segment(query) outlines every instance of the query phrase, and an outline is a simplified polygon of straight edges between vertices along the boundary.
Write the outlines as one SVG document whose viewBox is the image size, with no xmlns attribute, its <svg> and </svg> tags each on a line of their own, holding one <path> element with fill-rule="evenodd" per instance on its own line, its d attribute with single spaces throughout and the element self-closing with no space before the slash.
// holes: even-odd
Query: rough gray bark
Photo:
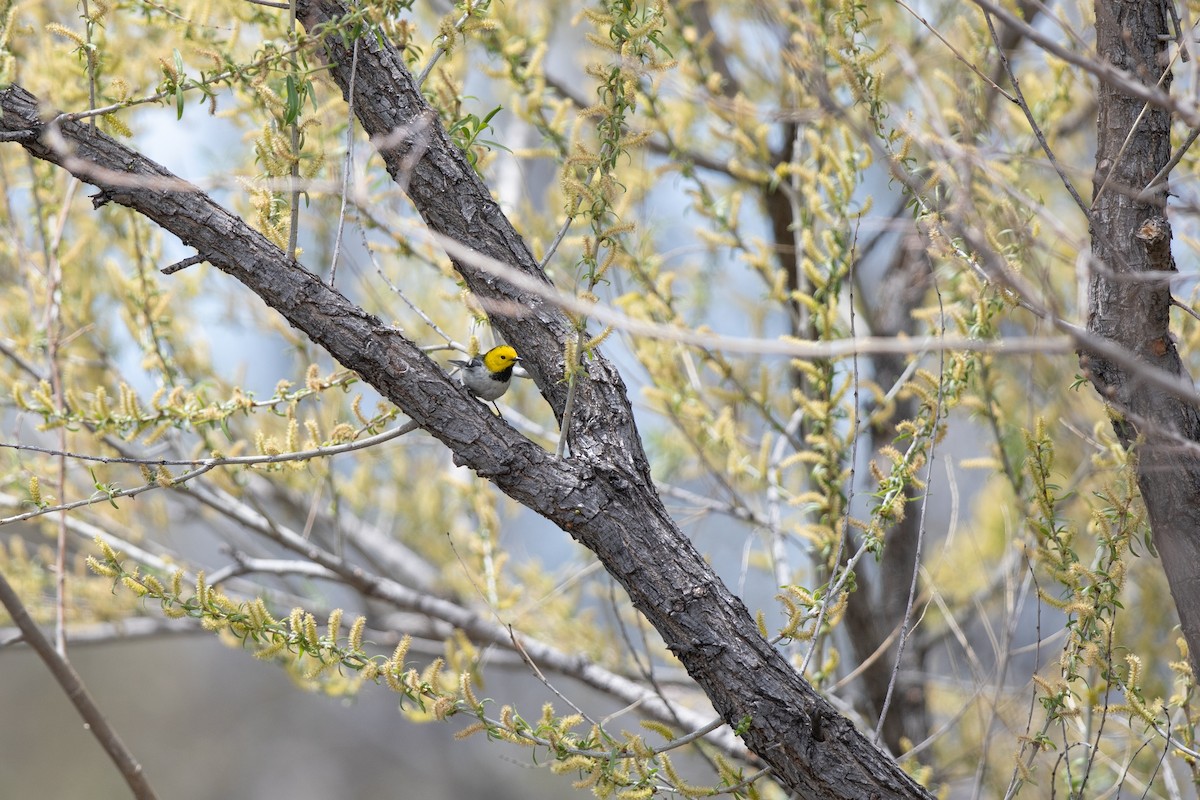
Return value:
<svg viewBox="0 0 1200 800">
<path fill-rule="evenodd" d="M 1169 332 L 1170 287 L 1167 280 L 1175 271 L 1170 251 L 1171 231 L 1165 216 L 1166 180 L 1146 193 L 1151 181 L 1170 159 L 1170 112 L 1149 106 L 1105 81 L 1097 89 L 1099 109 L 1096 166 L 1091 214 L 1092 272 L 1090 279 L 1088 331 L 1133 353 L 1142 364 L 1191 383 Z M 1138 483 L 1195 668 L 1200 651 L 1200 455 L 1200 416 L 1194 403 L 1149 384 L 1128 366 L 1086 349 L 1080 351 L 1080 363 L 1098 392 L 1114 409 L 1113 428 L 1123 445 L 1136 451 Z M 1172 76 L 1164 76 L 1168 43 L 1157 37 L 1171 30 L 1164 3 L 1096 0 L 1097 51 L 1112 64 L 1138 78 L 1144 85 L 1169 90 Z"/>
<path fill-rule="evenodd" d="M 96 205 L 115 202 L 141 213 L 181 239 L 216 267 L 236 278 L 349 369 L 353 370 L 453 451 L 455 457 L 515 499 L 549 519 L 593 551 L 675 653 L 727 722 L 745 726 L 742 738 L 773 770 L 775 779 L 799 796 L 830 798 L 929 798 L 928 794 L 808 685 L 775 649 L 757 634 L 755 623 L 740 600 L 729 592 L 667 514 L 653 485 L 624 386 L 614 368 L 603 357 L 587 363 L 571 430 L 572 458 L 560 459 L 524 438 L 461 391 L 412 341 L 356 306 L 292 260 L 244 222 L 146 158 L 88 126 L 65 120 L 49 126 L 40 117 L 36 99 L 15 85 L 0 92 L 0 134 L 101 189 Z M 380 143 L 385 162 L 433 230 L 544 280 L 528 250 L 460 152 L 450 142 L 410 77 L 398 52 L 369 34 L 359 40 L 354 107 L 365 130 Z M 565 396 L 562 354 L 570 320 L 558 309 L 460 260 L 457 268 L 476 295 L 521 306 L 522 315 L 495 317 L 495 325 L 520 352 L 555 415 L 561 419 Z M 345 93 L 350 91 L 348 43 L 335 33 L 323 39 L 332 76 Z M 345 12 L 340 3 L 299 3 L 299 14 L 310 34 Z"/>
</svg>

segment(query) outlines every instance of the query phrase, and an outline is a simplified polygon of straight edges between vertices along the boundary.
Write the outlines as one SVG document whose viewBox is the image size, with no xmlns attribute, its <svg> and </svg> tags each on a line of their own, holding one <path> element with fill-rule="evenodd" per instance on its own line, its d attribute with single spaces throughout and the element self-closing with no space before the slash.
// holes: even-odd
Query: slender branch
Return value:
<svg viewBox="0 0 1200 800">
<path fill-rule="evenodd" d="M 728 163 L 704 152 L 684 150 L 675 146 L 673 142 L 661 138 L 661 133 L 646 141 L 646 147 L 656 153 L 668 157 L 675 163 L 684 162 L 728 177 L 732 174 Z M 542 76 L 547 86 L 555 90 L 561 97 L 570 101 L 580 110 L 588 108 L 591 104 L 584 95 L 576 91 L 570 82 L 548 73 Z"/>
<path fill-rule="evenodd" d="M 571 426 L 578 386 L 579 359 L 583 357 L 584 334 L 581 329 L 576 335 L 575 362 L 569 366 L 569 387 L 562 416 L 559 439 L 556 449 L 556 456 L 562 458 L 565 453 Z"/>
<path fill-rule="evenodd" d="M 444 35 L 441 41 L 415 80 L 418 86 L 422 86 L 436 64 L 449 50 L 452 42 Z M 472 11 L 485 9 L 490 0 L 486 0 L 474 6 L 468 6 L 468 10 L 463 13 L 453 25 L 453 35 L 462 31 L 463 27 L 472 15 Z"/>
<path fill-rule="evenodd" d="M 21 600 L 2 572 L 0 572 L 0 602 L 6 609 L 14 624 L 21 632 L 24 640 L 40 657 L 125 780 L 134 796 L 140 800 L 153 800 L 157 798 L 141 766 L 96 704 L 80 677 L 65 657 L 60 654 L 33 621 Z"/>
<path fill-rule="evenodd" d="M 79 538 L 91 542 L 98 538 L 136 559 L 141 563 L 163 571 L 169 571 L 176 568 L 170 561 L 142 548 L 134 543 L 114 535 L 108 531 L 72 515 L 64 514 L 67 524 L 67 529 Z M 16 509 L 28 504 L 13 495 L 0 493 L 0 507 Z"/>
<path fill-rule="evenodd" d="M 782 355 L 807 359 L 828 359 L 867 354 L 935 352 L 939 350 L 1017 354 L 1069 353 L 1080 345 L 1075 336 L 1087 338 L 1085 331 L 1063 321 L 1062 328 L 1072 337 L 1015 337 L 1003 340 L 984 340 L 958 336 L 910 338 L 880 337 L 871 336 L 851 339 L 834 339 L 817 342 L 732 336 L 699 331 L 630 317 L 605 305 L 571 295 L 456 241 L 425 232 L 414 231 L 414 235 L 423 235 L 432 238 L 458 260 L 468 262 L 481 271 L 502 278 L 524 292 L 536 295 L 569 312 L 593 318 L 602 323 L 636 336 L 681 343 L 731 353 L 751 353 L 761 355 Z"/>
<path fill-rule="evenodd" d="M 571 210 L 567 215 L 565 220 L 554 238 L 551 242 L 539 263 L 539 268 L 544 271 L 547 267 L 549 262 L 568 233 L 574 221 L 574 216 L 583 198 L 579 196 L 574 202 Z M 584 185 L 590 185 L 591 176 L 590 175 Z"/>
<path fill-rule="evenodd" d="M 1018 99 L 998 85 L 971 62 L 935 28 L 930 24 L 926 18 L 920 15 L 903 0 L 896 0 L 899 5 L 919 22 L 944 45 L 949 49 L 953 56 L 988 84 L 997 92 L 1011 102 L 1016 103 L 1020 102 Z M 1007 64 L 1007 60 L 1002 51 L 1001 56 Z"/>
<path fill-rule="evenodd" d="M 1113 65 L 1108 59 L 1093 54 L 1081 55 L 1065 47 L 1045 32 L 1026 23 L 1006 8 L 988 0 L 970 0 L 977 6 L 1000 19 L 1007 25 L 1016 29 L 1048 53 L 1084 70 L 1129 96 L 1161 109 L 1177 114 L 1192 128 L 1200 127 L 1200 110 L 1193 103 L 1185 103 L 1164 90 L 1144 84 L 1134 75 Z"/>
<path fill-rule="evenodd" d="M 68 629 L 68 638 L 73 648 L 89 645 L 101 645 L 123 640 L 144 639 L 157 637 L 198 635 L 211 636 L 210 632 L 195 624 L 195 620 L 158 617 L 134 617 L 123 619 L 119 622 L 112 622 L 70 625 Z M 0 628 L 0 650 L 25 643 L 25 636 L 18 628 Z"/>
<path fill-rule="evenodd" d="M 99 490 L 89 498 L 46 507 L 0 519 L 0 526 L 22 521 L 51 513 L 61 512 L 127 497 L 132 497 L 150 490 L 180 486 L 220 466 L 280 463 L 311 459 L 361 449 L 392 439 L 416 429 L 417 424 L 410 422 L 395 429 L 364 439 L 333 447 L 320 447 L 304 451 L 264 456 L 250 456 L 215 458 L 191 462 L 179 462 L 145 461 L 141 459 L 91 457 L 77 456 L 91 460 L 140 463 L 176 463 L 199 464 L 196 468 L 160 482 L 153 482 L 122 490 Z M 35 446 L 0 443 L 0 447 L 27 450 L 45 450 Z"/>
<path fill-rule="evenodd" d="M 986 243 L 986 237 L 972 224 L 970 215 L 948 215 L 934 210 L 929 199 L 929 189 L 924 180 L 906 170 L 889 147 L 880 142 L 866 127 L 854 121 L 847 111 L 830 96 L 821 97 L 824 108 L 840 117 L 867 142 L 878 157 L 889 166 L 890 174 L 911 193 L 926 214 L 946 220 L 943 225 L 951 240 L 962 239 L 963 245 L 952 244 L 955 255 L 972 268 L 985 281 L 1011 293 L 1020 305 L 1067 336 L 1075 343 L 1073 349 L 1080 349 L 1107 360 L 1137 376 L 1143 385 L 1160 390 L 1167 395 L 1188 403 L 1200 405 L 1200 396 L 1190 381 L 1147 362 L 1130 349 L 1067 321 L 1039 302 L 1031 286 L 1010 268 L 1002 256 Z M 978 3 L 993 8 L 983 0 L 972 0 Z M 863 347 L 858 352 L 874 352 Z"/>
<path fill-rule="evenodd" d="M 916 540 L 913 556 L 912 574 L 901 624 L 895 659 L 875 731 L 876 741 L 881 738 L 886 718 L 897 684 L 904 652 L 912 627 L 912 612 L 917 595 L 922 562 L 922 553 L 926 530 L 928 504 L 930 492 L 926 489 L 921 498 Z M 939 430 L 943 414 L 946 362 L 945 351 L 941 351 L 939 358 L 938 386 L 935 401 L 924 485 L 928 487 L 931 483 Z M 933 287 L 937 298 L 939 314 L 939 333 L 945 333 L 946 315 L 941 291 L 935 277 L 933 281 Z"/>
<path fill-rule="evenodd" d="M 366 596 L 382 600 L 401 610 L 414 612 L 448 624 L 462 631 L 476 641 L 512 649 L 512 638 L 507 625 L 491 621 L 452 601 L 417 592 L 383 576 L 373 574 L 329 552 L 296 532 L 269 519 L 220 489 L 201 483 L 194 487 L 190 496 L 246 528 L 277 543 L 335 574 L 346 584 Z M 570 655 L 538 640 L 522 635 L 521 642 L 524 652 L 542 667 L 573 678 L 631 704 L 636 703 L 648 716 L 670 723 L 679 722 L 693 728 L 706 727 L 710 720 L 700 714 L 670 702 L 630 680 L 607 670 L 586 658 Z M 707 741 L 732 757 L 743 758 L 746 752 L 729 732 L 719 736 L 710 731 L 706 736 Z"/>
<path fill-rule="evenodd" d="M 0 448 L 41 453 L 56 456 L 64 456 L 70 459 L 108 464 L 131 464 L 153 466 L 181 466 L 198 467 L 237 466 L 254 466 L 320 458 L 368 448 L 392 440 L 415 430 L 417 426 L 410 422 L 378 434 L 338 445 L 322 446 L 305 450 L 268 455 L 217 457 L 202 459 L 170 459 L 146 457 L 112 456 L 99 456 L 47 448 L 41 446 L 17 443 L 0 442 Z"/>
<path fill-rule="evenodd" d="M 60 352 L 64 342 L 61 304 L 63 295 L 64 272 L 59 253 L 67 222 L 67 212 L 81 182 L 73 177 L 69 182 L 51 239 L 45 249 L 49 257 L 47 266 L 46 309 L 44 320 L 47 342 L 47 369 L 52 389 L 52 400 L 56 409 L 66 408 Z M 66 541 L 67 535 L 65 516 L 60 516 L 57 525 L 55 575 L 55 643 L 58 653 L 65 658 L 66 652 L 66 640 L 65 636 L 67 595 Z M 66 495 L 67 462 L 64 456 L 58 455 L 55 460 L 56 490 L 60 498 Z M 65 426 L 55 431 L 60 450 L 66 451 L 67 431 Z M 89 52 L 89 63 L 95 57 Z"/>
<path fill-rule="evenodd" d="M 206 577 L 209 585 L 216 586 L 232 578 L 257 573 L 277 575 L 296 575 L 337 581 L 341 578 L 331 570 L 308 561 L 277 559 L 253 558 L 236 551 L 232 555 L 235 563 L 214 571 Z"/>
<path fill-rule="evenodd" d="M 203 80 L 193 82 L 180 87 L 184 92 L 217 84 L 252 73 L 273 63 L 284 59 L 301 49 L 311 47 L 311 41 L 305 40 L 293 46 L 272 53 L 263 59 L 213 74 Z M 67 121 L 78 121 L 106 115 L 137 106 L 161 102 L 174 94 L 176 89 L 168 89 L 149 95 L 122 101 L 99 107 L 93 107 L 76 112 L 60 113 L 53 121 L 59 123 Z M 257 2 L 259 0 L 246 0 L 244 1 L 287 10 L 290 4 L 284 3 Z M 0 134 L 0 141 L 19 141 L 25 137 L 20 134 Z"/>
<path fill-rule="evenodd" d="M 180 271 L 190 266 L 204 262 L 204 257 L 196 254 L 173 263 L 165 267 L 161 268 L 160 272 L 164 275 L 170 275 Z"/>
<path fill-rule="evenodd" d="M 1139 201 L 1150 199 L 1154 196 L 1154 190 L 1170 173 L 1180 162 L 1200 135 L 1200 129 L 1193 129 L 1185 141 L 1176 150 L 1168 161 L 1147 184 L 1145 188 L 1134 198 Z"/>
<path fill-rule="evenodd" d="M 288 180 L 290 197 L 288 242 L 286 251 L 289 257 L 296 257 L 298 240 L 300 188 L 299 184 L 301 155 L 300 130 L 300 101 L 297 99 L 295 108 L 288 107 L 288 113 L 293 115 L 289 128 L 290 163 Z M 295 53 L 297 36 L 297 21 L 296 0 L 289 0 L 288 37 L 292 52 L 287 61 L 288 75 L 296 97 L 302 97 L 302 88 L 299 84 L 299 68 Z M 294 98 L 289 97 L 289 102 Z"/>
<path fill-rule="evenodd" d="M 985 18 L 994 43 L 996 45 L 1000 61 L 1013 86 L 1015 97 L 1006 93 L 1006 97 L 1018 104 L 1043 151 L 1065 187 L 1086 218 L 1090 218 L 1090 207 L 1082 198 L 1056 157 L 1026 100 L 1015 72 L 1002 45 L 990 14 L 985 11 Z"/>
<path fill-rule="evenodd" d="M 350 193 L 351 175 L 354 168 L 354 144 L 356 128 L 354 121 L 354 98 L 353 87 L 356 77 L 360 40 L 356 39 L 353 46 L 350 77 L 351 91 L 348 103 L 346 135 L 346 153 L 343 165 L 342 188 L 340 194 L 340 205 L 338 214 L 335 238 L 331 259 L 329 285 L 335 285 L 338 264 L 346 218 L 347 201 Z"/>
</svg>

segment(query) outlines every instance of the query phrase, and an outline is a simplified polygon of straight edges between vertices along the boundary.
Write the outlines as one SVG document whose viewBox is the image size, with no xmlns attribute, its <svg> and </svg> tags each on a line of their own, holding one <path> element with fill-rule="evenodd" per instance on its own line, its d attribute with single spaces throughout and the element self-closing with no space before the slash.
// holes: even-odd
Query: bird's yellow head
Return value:
<svg viewBox="0 0 1200 800">
<path fill-rule="evenodd" d="M 515 363 L 520 360 L 516 350 L 508 345 L 500 345 L 489 350 L 482 357 L 484 367 L 491 373 L 497 373 L 512 369 Z"/>
</svg>

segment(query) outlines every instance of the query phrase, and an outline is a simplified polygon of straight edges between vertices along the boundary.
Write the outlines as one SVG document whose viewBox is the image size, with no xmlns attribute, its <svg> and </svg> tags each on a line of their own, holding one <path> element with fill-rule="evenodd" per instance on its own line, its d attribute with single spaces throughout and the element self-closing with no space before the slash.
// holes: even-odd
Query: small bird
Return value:
<svg viewBox="0 0 1200 800">
<path fill-rule="evenodd" d="M 514 348 L 508 345 L 499 345 L 489 350 L 481 356 L 476 356 L 467 361 L 453 359 L 450 363 L 459 367 L 459 379 L 463 386 L 474 396 L 485 401 L 494 401 L 503 395 L 509 387 L 513 374 L 515 363 L 522 361 Z"/>
</svg>

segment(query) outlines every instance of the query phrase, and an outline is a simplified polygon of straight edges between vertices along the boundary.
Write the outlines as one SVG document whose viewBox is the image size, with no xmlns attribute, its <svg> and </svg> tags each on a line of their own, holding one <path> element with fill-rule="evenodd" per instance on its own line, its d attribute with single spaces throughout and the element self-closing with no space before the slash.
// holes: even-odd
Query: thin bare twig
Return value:
<svg viewBox="0 0 1200 800">
<path fill-rule="evenodd" d="M 190 619 L 174 619 L 163 617 L 129 617 L 116 622 L 73 624 L 68 630 L 72 648 L 76 650 L 82 646 L 110 644 L 119 641 L 140 640 L 159 637 L 192 636 L 211 636 L 210 632 L 205 630 Z M 0 650 L 25 644 L 25 635 L 16 626 L 9 628 L 0 628 Z"/>
<path fill-rule="evenodd" d="M 354 138 L 356 129 L 354 112 L 356 79 L 360 44 L 361 39 L 355 38 L 352 51 L 350 78 L 350 90 L 347 94 L 348 109 L 347 114 L 346 153 L 343 169 L 343 178 L 338 217 L 330 269 L 329 285 L 334 287 L 345 224 L 347 201 L 350 190 L 351 175 L 354 168 Z"/>
<path fill-rule="evenodd" d="M 1189 305 L 1182 303 L 1173 297 L 1170 297 L 1170 304 L 1180 308 L 1194 318 L 1200 321 L 1200 313 L 1199 313 Z"/>
<path fill-rule="evenodd" d="M 421 71 L 416 77 L 415 82 L 418 87 L 422 86 L 436 64 L 449 50 L 449 44 L 443 36 L 443 41 L 438 44 L 430 58 Z M 491 0 L 484 0 L 465 11 L 453 25 L 453 33 L 459 33 L 475 11 L 485 10 Z"/>
<path fill-rule="evenodd" d="M 1013 96 L 1005 92 L 1006 97 L 1019 105 L 1038 142 L 1064 186 L 1084 215 L 1090 219 L 1090 207 L 1082 198 L 1056 157 L 1025 98 L 1018 78 L 1001 43 L 999 35 L 993 22 L 992 15 L 985 10 L 984 15 L 1002 65 L 1013 87 Z"/>
<path fill-rule="evenodd" d="M 98 491 L 88 498 L 47 507 L 0 519 L 0 526 L 22 521 L 51 513 L 62 512 L 126 497 L 132 497 L 150 490 L 180 486 L 220 466 L 278 463 L 316 458 L 365 448 L 413 431 L 419 426 L 414 422 L 409 422 L 395 429 L 341 445 L 313 448 L 308 450 L 274 455 L 229 457 L 205 459 L 193 462 L 170 462 L 198 465 L 194 468 L 161 483 L 157 481 L 122 490 Z M 0 447 L 25 450 L 43 450 L 34 446 L 0 443 Z M 121 462 L 146 463 L 138 459 L 110 459 Z M 101 457 L 78 456 L 91 460 L 106 460 Z M 71 454 L 61 453 L 60 458 Z M 160 463 L 152 460 L 147 463 Z"/>
<path fill-rule="evenodd" d="M 314 578 L 321 578 L 333 581 L 340 581 L 340 576 L 327 568 L 309 561 L 282 559 L 271 559 L 251 557 L 235 550 L 231 555 L 235 563 L 226 566 L 214 571 L 206 577 L 210 586 L 216 586 L 232 578 L 255 573 L 263 573 L 277 575 L 301 575 Z"/>
<path fill-rule="evenodd" d="M 59 253 L 67 223 L 68 212 L 80 182 L 73 176 L 69 181 L 51 240 L 47 246 L 47 275 L 45 325 L 47 344 L 47 369 L 50 380 L 54 405 L 58 410 L 66 407 L 62 370 L 60 362 L 63 337 L 62 307 L 64 272 Z M 67 532 L 65 518 L 60 516 L 57 527 L 56 548 L 55 646 L 60 656 L 66 657 L 66 634 L 67 577 L 66 556 Z M 56 490 L 60 498 L 66 495 L 67 465 L 65 457 L 59 455 L 56 460 L 55 469 Z M 60 450 L 66 450 L 67 430 L 65 426 L 56 431 Z"/>
<path fill-rule="evenodd" d="M 971 0 L 977 6 L 1000 19 L 1007 25 L 1016 29 L 1046 52 L 1084 70 L 1133 98 L 1178 115 L 1192 128 L 1200 127 L 1200 108 L 1190 103 L 1185 103 L 1163 90 L 1145 85 L 1135 76 L 1111 63 L 1108 59 L 1092 54 L 1082 55 L 1065 47 L 1045 32 L 1026 23 L 1006 8 L 989 0 Z"/>
<path fill-rule="evenodd" d="M 998 85 L 971 62 L 936 29 L 928 21 L 902 0 L 896 0 L 897 4 L 903 8 L 949 49 L 956 58 L 1000 94 L 1012 103 L 1019 103 L 1018 99 Z"/>
<path fill-rule="evenodd" d="M 562 416 L 559 439 L 556 450 L 556 454 L 560 459 L 565 452 L 573 414 L 577 387 L 579 378 L 578 371 L 578 359 L 582 357 L 582 352 L 584 345 L 584 335 L 582 329 L 577 332 L 575 363 L 568 365 L 570 382 Z"/>
<path fill-rule="evenodd" d="M 300 102 L 297 98 L 297 107 L 288 109 L 289 114 L 294 114 L 289 127 L 290 160 L 289 175 L 290 201 L 289 234 L 286 254 L 289 259 L 295 259 L 297 254 L 299 215 L 299 200 L 301 192 L 299 184 L 300 170 Z M 297 15 L 296 0 L 289 0 L 288 38 L 291 45 L 295 48 L 297 39 Z M 289 75 L 295 94 L 299 97 L 302 93 L 298 74 L 299 68 L 294 51 L 288 60 Z"/>
<path fill-rule="evenodd" d="M 156 800 L 157 796 L 150 784 L 141 766 L 96 704 L 83 682 L 66 658 L 59 653 L 31 618 L 22 601 L 4 575 L 0 571 L 0 603 L 5 607 L 15 626 L 21 631 L 24 641 L 37 653 L 85 722 L 89 731 L 95 736 L 123 777 L 135 797 L 141 800 Z"/>
<path fill-rule="evenodd" d="M 547 249 L 539 263 L 539 268 L 544 272 L 550 260 L 569 231 L 573 223 L 575 214 L 581 201 L 581 196 L 574 201 L 572 209 L 567 215 L 566 219 Z M 591 175 L 585 182 L 585 186 L 590 185 Z"/>
<path fill-rule="evenodd" d="M 903 655 L 912 627 L 912 612 L 917 595 L 922 561 L 922 553 L 926 529 L 927 512 L 933 466 L 938 438 L 938 428 L 941 423 L 944 401 L 944 386 L 946 365 L 945 350 L 939 353 L 938 389 L 935 402 L 932 429 L 930 436 L 925 481 L 926 488 L 921 500 L 912 575 L 901 626 L 895 660 L 875 731 L 875 741 L 879 742 L 898 679 Z M 946 325 L 946 314 L 940 289 L 937 282 L 935 273 L 931 273 L 931 279 L 939 310 L 939 332 L 944 334 Z"/>
<path fill-rule="evenodd" d="M 1172 170 L 1177 166 L 1200 135 L 1200 129 L 1193 129 L 1187 138 L 1176 150 L 1168 161 L 1148 183 L 1135 199 L 1140 201 L 1144 199 L 1153 199 L 1153 189 L 1169 175 Z"/>
<path fill-rule="evenodd" d="M 218 488 L 199 482 L 188 495 L 239 524 L 336 573 L 345 584 L 366 596 L 381 600 L 400 610 L 412 611 L 460 629 L 474 640 L 510 649 L 512 644 L 507 626 L 485 618 L 474 611 L 451 601 L 414 590 L 386 577 L 374 574 L 335 555 L 291 529 L 277 523 Z M 522 647 L 542 668 L 573 677 L 589 686 L 630 703 L 638 703 L 643 712 L 655 719 L 672 723 L 677 720 L 686 726 L 699 728 L 708 724 L 709 718 L 659 696 L 633 681 L 604 669 L 588 659 L 565 653 L 536 639 L 522 638 Z M 728 755 L 739 758 L 744 756 L 745 748 L 730 730 L 709 733 L 706 740 Z"/>
<path fill-rule="evenodd" d="M 366 448 L 385 442 L 413 431 L 417 426 L 411 421 L 392 429 L 371 436 L 337 445 L 321 446 L 305 450 L 265 455 L 221 457 L 194 459 L 169 459 L 148 457 L 114 456 L 100 456 L 59 450 L 28 444 L 0 442 L 0 448 L 19 451 L 34 452 L 55 456 L 64 456 L 70 459 L 108 464 L 129 464 L 153 466 L 186 466 L 190 467 L 247 466 L 270 464 L 329 456 Z"/>
<path fill-rule="evenodd" d="M 784 355 L 797 358 L 820 359 L 848 357 L 854 354 L 891 353 L 907 354 L 940 349 L 1013 354 L 1044 353 L 1071 353 L 1080 344 L 1074 336 L 1085 338 L 1089 347 L 1103 344 L 1091 340 L 1083 330 L 1064 322 L 1060 327 L 1072 336 L 1024 337 L 1002 340 L 982 340 L 959 336 L 929 337 L 906 339 L 891 337 L 866 337 L 818 342 L 731 336 L 699 331 L 632 318 L 607 306 L 568 294 L 545 282 L 447 237 L 414 227 L 414 235 L 432 239 L 455 259 L 469 262 L 478 269 L 501 278 L 521 291 L 543 298 L 569 312 L 593 318 L 600 322 L 631 334 L 735 353 L 752 353 L 762 355 Z"/>
</svg>

